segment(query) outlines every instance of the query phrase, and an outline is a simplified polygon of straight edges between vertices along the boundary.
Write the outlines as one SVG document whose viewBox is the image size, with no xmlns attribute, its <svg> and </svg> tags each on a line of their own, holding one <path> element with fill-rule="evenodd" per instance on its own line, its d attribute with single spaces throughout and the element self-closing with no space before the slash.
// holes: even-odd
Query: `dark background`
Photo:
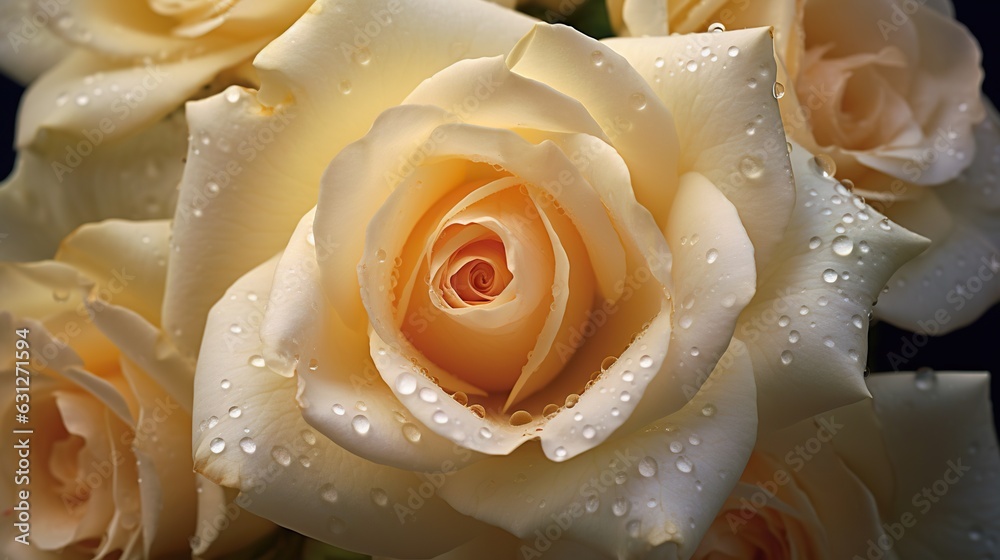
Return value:
<svg viewBox="0 0 1000 560">
<path fill-rule="evenodd" d="M 1000 306 L 995 306 L 975 324 L 942 337 L 931 338 L 910 363 L 940 370 L 991 370 L 1000 375 Z M 957 18 L 966 25 L 980 42 L 983 52 L 983 65 L 986 70 L 984 91 L 993 101 L 1000 102 L 1000 45 L 997 38 L 993 3 L 980 0 L 955 0 Z M 11 149 L 17 101 L 23 89 L 0 75 L 0 115 L 0 177 L 6 177 L 12 168 L 14 155 Z M 872 332 L 873 340 L 878 346 L 869 357 L 869 366 L 873 372 L 888 371 L 892 369 L 886 356 L 891 352 L 900 353 L 903 339 L 910 338 L 909 333 L 885 324 L 876 324 Z M 993 403 L 1000 403 L 1000 382 L 993 381 Z M 995 421 L 1000 427 L 1000 421 L 995 417 Z"/>
</svg>

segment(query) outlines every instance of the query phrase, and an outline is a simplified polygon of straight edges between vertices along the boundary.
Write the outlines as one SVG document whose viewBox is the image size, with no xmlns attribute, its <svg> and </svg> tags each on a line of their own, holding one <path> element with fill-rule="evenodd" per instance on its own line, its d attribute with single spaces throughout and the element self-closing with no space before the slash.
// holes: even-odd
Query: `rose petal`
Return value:
<svg viewBox="0 0 1000 560">
<path fill-rule="evenodd" d="M 883 518 L 897 523 L 906 512 L 917 518 L 920 530 L 910 530 L 895 543 L 895 548 L 902 558 L 938 557 L 973 558 L 989 554 L 993 545 L 989 537 L 1000 534 L 1000 517 L 996 500 L 1000 462 L 990 404 L 989 378 L 987 374 L 947 372 L 932 377 L 922 373 L 878 374 L 867 379 L 873 396 L 879 429 L 868 432 L 881 434 L 890 459 L 895 468 L 894 507 L 883 512 Z M 936 501 L 924 493 L 929 488 Z M 941 495 L 942 484 L 948 493 Z"/>
<path fill-rule="evenodd" d="M 362 49 L 340 40 L 355 35 L 355 22 L 371 17 L 367 3 L 345 4 L 323 1 L 259 54 L 255 64 L 263 83 L 258 101 L 235 89 L 188 106 L 191 130 L 204 130 L 213 141 L 212 148 L 203 149 L 200 157 L 190 157 L 181 188 L 179 208 L 175 222 L 174 243 L 179 248 L 165 305 L 165 326 L 169 333 L 179 328 L 181 351 L 193 354 L 201 338 L 202 326 L 209 307 L 240 274 L 275 254 L 303 214 L 315 204 L 320 177 L 328 162 L 346 145 L 364 134 L 381 111 L 399 104 L 420 81 L 459 59 L 504 54 L 531 25 L 529 18 L 486 3 L 468 2 L 449 7 L 447 18 L 419 3 L 401 2 L 391 22 Z M 386 54 L 419 50 L 421 56 L 412 60 Z M 344 102 L 331 101 L 329 94 L 338 91 L 348 96 Z M 239 156 L 216 149 L 227 141 Z M 193 208 L 201 209 L 205 220 L 192 220 Z M 206 187 L 211 181 L 221 186 L 217 194 Z M 227 215 L 241 215 L 242 220 L 215 219 Z M 361 60 L 371 61 L 361 65 L 353 55 L 362 54 Z M 489 22 L 489 33 L 482 32 L 483 22 Z M 191 273 L 211 269 L 210 276 Z M 227 97 L 236 97 L 237 104 L 226 102 Z"/>
<path fill-rule="evenodd" d="M 770 262 L 784 236 L 794 204 L 795 191 L 790 174 L 784 134 L 780 124 L 778 105 L 771 92 L 775 71 L 772 39 L 766 28 L 729 32 L 636 39 L 608 39 L 603 42 L 622 55 L 647 81 L 672 114 L 679 136 L 680 154 L 677 168 L 678 176 L 691 171 L 700 172 L 732 201 L 754 246 L 758 269 Z M 702 57 L 700 49 L 708 49 L 719 59 L 714 62 Z M 748 80 L 754 80 L 755 88 L 748 87 Z"/>
<path fill-rule="evenodd" d="M 676 188 L 679 145 L 671 112 L 657 99 L 657 95 L 639 72 L 613 50 L 615 45 L 600 43 L 568 27 L 538 24 L 513 48 L 506 63 L 517 74 L 540 81 L 580 101 L 599 123 L 628 167 L 636 197 L 663 227 Z M 575 64 L 566 64 L 567 59 L 574 60 Z"/>
<path fill-rule="evenodd" d="M 21 150 L 14 172 L 0 187 L 0 221 L 9 225 L 9 235 L 0 246 L 0 259 L 25 261 L 51 258 L 61 240 L 82 224 L 120 216 L 130 216 L 136 219 L 157 219 L 169 217 L 173 212 L 177 182 L 180 178 L 186 146 L 187 128 L 182 112 L 176 112 L 140 132 L 117 141 L 105 140 L 98 143 L 52 132 L 45 144 Z"/>
<path fill-rule="evenodd" d="M 529 540 L 561 520 L 562 538 L 586 544 L 608 555 L 690 555 L 739 476 L 750 453 L 756 433 L 756 412 L 752 372 L 742 343 L 736 342 L 705 388 L 680 411 L 648 426 L 646 430 L 629 435 L 559 465 L 548 460 L 538 448 L 524 447 L 508 457 L 487 459 L 458 472 L 441 487 L 441 495 L 459 510 Z M 689 443 L 683 456 L 670 452 L 667 444 L 683 440 Z"/>
<path fill-rule="evenodd" d="M 29 1 L 6 2 L 0 9 L 0 33 L 9 40 L 0 44 L 0 70 L 6 75 L 23 84 L 28 84 L 54 65 L 70 51 L 70 47 L 51 32 L 47 26 L 52 16 L 37 4 Z"/>
<path fill-rule="evenodd" d="M 215 426 L 194 433 L 195 469 L 216 483 L 241 489 L 238 505 L 263 517 L 278 517 L 286 527 L 334 545 L 369 554 L 385 554 L 403 557 L 427 557 L 451 549 L 478 534 L 478 523 L 456 513 L 435 496 L 425 498 L 422 507 L 407 505 L 413 490 L 434 484 L 409 472 L 377 465 L 346 451 L 311 430 L 298 413 L 289 414 L 287 406 L 293 406 L 296 391 L 295 382 L 254 366 L 249 358 L 261 352 L 261 344 L 250 337 L 229 347 L 223 334 L 235 318 L 262 315 L 266 297 L 253 301 L 246 296 L 269 293 L 276 264 L 274 259 L 240 279 L 210 313 L 195 382 L 195 424 L 217 418 Z M 241 406 L 242 413 L 235 417 L 227 411 L 233 406 Z M 230 389 L 221 389 L 223 379 L 230 380 Z M 459 463 L 466 452 L 458 452 L 454 460 Z M 383 538 L 391 527 L 394 539 Z M 210 397 L 222 393 L 226 398 Z"/>
<path fill-rule="evenodd" d="M 297 375 L 299 404 L 303 419 L 339 446 L 370 461 L 403 469 L 429 472 L 440 470 L 442 462 L 453 459 L 453 447 L 450 441 L 425 428 L 397 399 L 379 376 L 370 354 L 366 334 L 350 330 L 339 320 L 322 294 L 316 250 L 308 241 L 313 225 L 314 211 L 304 217 L 279 261 L 269 295 L 255 293 L 254 297 L 266 297 L 269 303 L 260 326 L 263 355 L 269 364 L 277 364 L 277 372 Z M 240 315 L 233 324 L 240 327 L 240 333 L 234 333 L 231 325 L 224 335 L 227 347 L 242 347 L 252 344 L 257 322 Z"/>
<path fill-rule="evenodd" d="M 970 324 L 1000 299 L 1000 284 L 995 278 L 1000 269 L 1000 233 L 995 224 L 995 217 L 1000 210 L 1000 188 L 995 175 L 997 156 L 1000 151 L 1000 134 L 997 130 L 997 112 L 989 105 L 989 118 L 975 128 L 976 156 L 970 167 L 956 180 L 918 195 L 914 200 L 891 203 L 887 211 L 901 224 L 932 239 L 932 244 L 919 256 L 904 265 L 889 282 L 889 292 L 882 296 L 875 311 L 879 318 L 906 329 L 932 335 L 943 334 Z"/>
<path fill-rule="evenodd" d="M 794 148 L 791 155 L 799 195 L 797 205 L 774 264 L 760 272 L 759 296 L 743 311 L 737 331 L 739 337 L 747 341 L 753 361 L 760 399 L 761 424 L 766 428 L 784 427 L 836 405 L 848 404 L 868 396 L 862 377 L 867 351 L 867 316 L 885 283 L 898 266 L 922 250 L 927 240 L 891 223 L 833 179 L 823 177 L 813 157 L 801 147 Z"/>
</svg>

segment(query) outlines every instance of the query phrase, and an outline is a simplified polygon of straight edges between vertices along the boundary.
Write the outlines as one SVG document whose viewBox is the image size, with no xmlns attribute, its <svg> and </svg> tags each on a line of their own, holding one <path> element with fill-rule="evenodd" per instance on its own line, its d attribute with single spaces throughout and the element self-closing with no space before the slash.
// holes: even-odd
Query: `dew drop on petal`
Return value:
<svg viewBox="0 0 1000 560">
<path fill-rule="evenodd" d="M 782 99 L 785 93 L 785 89 L 784 85 L 779 82 L 775 82 L 772 89 L 772 93 L 775 99 Z"/>
<path fill-rule="evenodd" d="M 279 446 L 275 446 L 271 452 L 271 456 L 273 460 L 283 466 L 290 466 L 292 458 L 288 450 L 283 447 Z"/>
<path fill-rule="evenodd" d="M 677 470 L 683 473 L 690 473 L 693 469 L 693 465 L 689 459 L 684 456 L 679 456 L 675 462 Z"/>
<path fill-rule="evenodd" d="M 730 46 L 727 52 L 729 56 L 732 57 L 736 57 L 740 54 L 740 50 L 739 48 L 735 46 Z"/>
<path fill-rule="evenodd" d="M 225 449 L 226 445 L 225 441 L 221 438 L 216 437 L 212 440 L 210 444 L 210 451 L 215 454 L 221 453 Z"/>
<path fill-rule="evenodd" d="M 240 447 L 245 453 L 250 454 L 254 453 L 256 450 L 256 444 L 252 438 L 248 437 L 245 437 L 240 440 L 239 445 Z"/>
<path fill-rule="evenodd" d="M 823 280 L 828 283 L 835 283 L 839 276 L 835 270 L 831 269 L 826 269 L 822 275 Z"/>
<path fill-rule="evenodd" d="M 251 366 L 259 368 L 263 368 L 266 364 L 266 363 L 263 357 L 259 355 L 254 355 L 249 358 L 248 362 Z"/>
<path fill-rule="evenodd" d="M 793 356 L 791 352 L 786 350 L 781 353 L 780 357 L 781 361 L 784 365 L 789 365 L 793 360 Z"/>
<path fill-rule="evenodd" d="M 584 438 L 588 439 L 592 439 L 597 436 L 597 431 L 595 427 L 591 425 L 585 425 L 582 429 L 582 434 Z"/>
<path fill-rule="evenodd" d="M 366 416 L 362 415 L 356 415 L 352 420 L 352 426 L 356 433 L 360 435 L 364 435 L 368 433 L 371 427 L 370 422 Z"/>
<path fill-rule="evenodd" d="M 528 423 L 532 421 L 532 417 L 530 413 L 524 410 L 518 410 L 512 414 L 509 420 L 510 425 L 515 426 L 520 426 Z"/>
<path fill-rule="evenodd" d="M 338 498 L 338 492 L 333 484 L 326 484 L 320 488 L 320 495 L 321 499 L 329 503 L 335 503 Z"/>
<path fill-rule="evenodd" d="M 710 417 L 714 415 L 716 411 L 716 407 L 711 404 L 707 404 L 703 406 L 702 411 L 703 416 Z"/>
<path fill-rule="evenodd" d="M 709 264 L 714 264 L 717 260 L 719 255 L 717 250 L 713 248 L 709 250 L 706 254 L 706 262 Z"/>
<path fill-rule="evenodd" d="M 425 387 L 419 390 L 419 395 L 420 399 L 428 403 L 435 403 L 438 399 L 437 394 L 432 388 Z"/>
<path fill-rule="evenodd" d="M 813 166 L 820 175 L 825 178 L 831 178 L 835 176 L 838 167 L 832 157 L 826 154 L 821 153 L 816 155 L 815 155 L 811 161 Z"/>
<path fill-rule="evenodd" d="M 612 512 L 616 517 L 621 517 L 627 514 L 629 509 L 629 503 L 627 499 L 623 497 L 619 497 L 613 502 L 612 507 Z"/>
<path fill-rule="evenodd" d="M 402 431 L 403 435 L 406 439 L 412 443 L 416 443 L 420 441 L 421 437 L 421 434 L 418 428 L 414 424 L 410 423 L 406 423 L 402 425 Z"/>
<path fill-rule="evenodd" d="M 446 413 L 441 410 L 436 410 L 432 415 L 432 419 L 435 423 L 439 424 L 443 424 L 448 423 L 449 419 Z"/>
<path fill-rule="evenodd" d="M 397 378 L 395 384 L 398 392 L 403 395 L 411 395 L 417 390 L 417 381 L 415 377 L 409 373 L 403 372 Z"/>
<path fill-rule="evenodd" d="M 232 418 L 238 418 L 240 417 L 242 413 L 242 409 L 241 408 L 237 406 L 232 406 L 228 411 L 228 415 Z"/>
<path fill-rule="evenodd" d="M 370 496 L 372 500 L 377 506 L 382 507 L 386 506 L 389 500 L 387 493 L 383 489 L 379 488 L 373 488 L 370 493 Z"/>
</svg>

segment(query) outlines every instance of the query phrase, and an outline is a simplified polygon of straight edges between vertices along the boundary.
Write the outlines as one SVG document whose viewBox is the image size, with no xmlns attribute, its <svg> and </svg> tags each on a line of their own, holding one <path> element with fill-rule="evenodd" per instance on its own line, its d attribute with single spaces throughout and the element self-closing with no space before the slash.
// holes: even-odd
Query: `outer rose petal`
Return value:
<svg viewBox="0 0 1000 560">
<path fill-rule="evenodd" d="M 537 448 L 523 447 L 509 456 L 487 459 L 455 473 L 440 490 L 441 496 L 461 511 L 529 540 L 555 522 L 552 515 L 568 517 L 570 526 L 562 530 L 563 538 L 582 543 L 610 556 L 689 558 L 744 466 L 756 436 L 755 392 L 750 364 L 742 344 L 736 340 L 704 388 L 685 407 L 638 432 L 618 438 L 563 463 L 550 462 Z M 668 448 L 669 443 L 680 443 L 687 451 L 680 456 Z"/>
<path fill-rule="evenodd" d="M 179 341 L 183 352 L 194 353 L 200 341 L 203 321 L 209 307 L 240 274 L 277 253 L 301 216 L 316 203 L 319 179 L 327 163 L 350 142 L 362 136 L 380 112 L 399 103 L 422 80 L 459 59 L 504 54 L 532 26 L 530 18 L 486 3 L 466 2 L 449 6 L 401 2 L 399 12 L 363 50 L 340 39 L 354 36 L 354 25 L 370 17 L 371 4 L 319 1 L 312 10 L 261 52 L 255 62 L 263 86 L 255 99 L 235 89 L 189 106 L 191 130 L 205 130 L 213 143 L 190 155 L 182 184 L 174 235 L 175 245 L 179 248 L 164 309 L 166 330 L 180 329 Z M 413 59 L 388 54 L 418 51 Z M 193 272 L 211 268 L 212 274 L 194 278 Z M 237 153 L 229 155 L 218 147 L 228 144 Z M 345 99 L 330 99 L 331 92 L 341 92 Z M 206 219 L 192 219 L 196 207 Z M 235 212 L 242 220 L 220 218 Z M 207 187 L 213 182 L 220 186 L 217 193 Z M 447 17 L 435 12 L 447 9 Z M 238 103 L 225 102 L 234 96 Z M 490 32 L 482 31 L 486 21 Z"/>
<path fill-rule="evenodd" d="M 43 144 L 21 150 L 14 173 L 0 187 L 0 220 L 8 229 L 9 235 L 0 246 L 0 259 L 25 261 L 51 258 L 61 240 L 79 225 L 118 216 L 128 216 L 134 219 L 156 219 L 169 217 L 173 212 L 177 183 L 180 179 L 187 142 L 187 128 L 183 113 L 176 112 L 148 128 L 120 140 L 103 140 L 97 144 L 53 132 Z"/>
<path fill-rule="evenodd" d="M 782 129 L 777 102 L 771 92 L 775 71 L 772 37 L 766 28 L 731 32 L 635 39 L 608 39 L 603 42 L 622 55 L 644 77 L 672 114 L 680 139 L 680 161 L 677 173 L 698 172 L 705 176 L 732 201 L 755 248 L 755 259 L 759 268 L 770 262 L 785 232 L 795 202 L 795 191 L 789 171 L 785 137 Z M 700 53 L 707 48 L 718 59 L 714 62 Z M 753 88 L 746 86 L 750 78 L 761 84 Z"/>
<path fill-rule="evenodd" d="M 875 374 L 868 379 L 874 402 L 874 412 L 879 428 L 867 432 L 881 435 L 895 474 L 893 507 L 883 512 L 883 519 L 897 523 L 907 511 L 919 519 L 917 528 L 909 532 L 894 545 L 901 558 L 979 558 L 992 552 L 993 540 L 1000 534 L 1000 506 L 996 498 L 1000 493 L 1000 455 L 992 422 L 988 374 L 948 372 L 929 377 L 924 373 Z M 920 493 L 928 487 L 940 489 L 940 479 L 947 483 L 948 491 L 937 503 L 931 503 Z"/>
<path fill-rule="evenodd" d="M 833 179 L 822 177 L 810 153 L 798 146 L 791 153 L 798 192 L 798 203 L 773 265 L 761 270 L 758 295 L 742 314 L 736 334 L 749 346 L 758 383 L 762 427 L 771 429 L 786 426 L 835 406 L 848 404 L 868 396 L 862 377 L 866 356 L 867 315 L 893 270 L 927 246 L 925 239 L 891 223 Z"/>
<path fill-rule="evenodd" d="M 1000 229 L 995 218 L 1000 212 L 1000 184 L 997 180 L 996 167 L 1000 157 L 1000 135 L 997 112 L 987 100 L 988 118 L 975 129 L 976 155 L 970 167 L 954 181 L 919 194 L 915 200 L 897 202 L 887 210 L 904 226 L 928 236 L 934 241 L 921 255 L 904 265 L 889 282 L 889 292 L 882 296 L 875 311 L 878 317 L 900 327 L 933 335 L 946 333 L 970 324 L 1000 299 Z"/>
<path fill-rule="evenodd" d="M 0 71 L 23 84 L 29 83 L 54 65 L 70 51 L 71 47 L 52 33 L 46 25 L 52 16 L 31 0 L 19 0 L 4 3 L 0 10 L 0 34 L 7 39 L 0 44 Z M 42 21 L 44 25 L 38 26 L 36 21 Z"/>
<path fill-rule="evenodd" d="M 339 546 L 372 554 L 385 554 L 401 557 L 426 557 L 446 551 L 476 536 L 481 527 L 478 523 L 457 513 L 437 497 L 426 498 L 422 507 L 408 507 L 409 492 L 432 483 L 410 472 L 377 465 L 341 449 L 321 435 L 317 435 L 294 408 L 296 393 L 295 382 L 256 365 L 262 346 L 257 334 L 277 262 L 275 258 L 250 272 L 236 283 L 210 312 L 195 381 L 195 423 L 206 426 L 203 432 L 196 426 L 194 436 L 195 469 L 212 481 L 242 490 L 236 504 L 264 517 L 281 519 L 284 525 L 306 535 Z M 246 339 L 228 340 L 225 335 L 233 321 L 257 317 L 249 321 Z M 467 452 L 460 450 L 453 459 L 459 463 Z M 394 533 L 391 540 L 384 536 L 389 529 Z"/>
</svg>

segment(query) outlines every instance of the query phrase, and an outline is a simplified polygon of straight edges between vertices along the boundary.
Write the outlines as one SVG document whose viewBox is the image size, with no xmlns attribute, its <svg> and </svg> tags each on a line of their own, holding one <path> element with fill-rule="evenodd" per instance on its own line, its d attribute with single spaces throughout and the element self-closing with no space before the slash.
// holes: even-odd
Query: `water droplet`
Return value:
<svg viewBox="0 0 1000 560">
<path fill-rule="evenodd" d="M 826 154 L 821 153 L 814 156 L 811 162 L 818 173 L 825 178 L 831 178 L 835 176 L 838 167 L 832 157 Z"/>
<path fill-rule="evenodd" d="M 839 276 L 837 272 L 832 269 L 826 269 L 822 275 L 823 280 L 828 283 L 835 283 Z"/>
<path fill-rule="evenodd" d="M 352 426 L 356 433 L 360 435 L 364 435 L 368 433 L 371 427 L 370 422 L 366 416 L 362 415 L 356 415 L 352 420 Z"/>
<path fill-rule="evenodd" d="M 227 101 L 231 103 L 235 103 L 239 102 L 241 96 L 239 88 L 235 87 L 231 87 L 226 90 L 225 97 Z"/>
<path fill-rule="evenodd" d="M 415 377 L 409 373 L 403 372 L 397 378 L 395 384 L 398 392 L 403 395 L 411 395 L 417 390 L 417 381 Z"/>
<path fill-rule="evenodd" d="M 822 243 L 822 242 L 821 238 L 813 236 L 809 241 L 809 249 L 814 250 L 820 247 Z"/>
<path fill-rule="evenodd" d="M 793 360 L 793 356 L 791 352 L 786 350 L 781 353 L 780 357 L 781 361 L 784 365 L 789 365 Z"/>
<path fill-rule="evenodd" d="M 791 330 L 788 336 L 788 339 L 790 343 L 797 343 L 800 339 L 800 335 L 799 331 L 795 330 Z"/>
<path fill-rule="evenodd" d="M 651 368 L 654 362 L 652 358 L 648 355 L 644 355 L 639 358 L 639 365 L 644 368 Z"/>
<path fill-rule="evenodd" d="M 698 64 L 696 61 L 692 60 L 690 62 L 689 60 L 685 66 L 685 69 L 690 72 L 694 72 L 698 70 Z"/>
<path fill-rule="evenodd" d="M 229 409 L 228 413 L 231 418 L 238 418 L 240 417 L 242 413 L 242 409 L 238 406 L 234 406 Z"/>
<path fill-rule="evenodd" d="M 747 85 L 750 89 L 754 89 L 757 87 L 757 83 L 756 79 L 752 78 L 749 78 L 746 83 Z"/>
<path fill-rule="evenodd" d="M 711 23 L 708 28 L 708 31 L 714 33 L 723 32 L 727 30 L 724 24 L 717 22 Z"/>
<path fill-rule="evenodd" d="M 620 395 L 619 399 L 623 402 L 627 402 L 629 401 L 631 397 L 629 393 L 627 391 L 623 391 Z"/>
<path fill-rule="evenodd" d="M 630 98 L 630 103 L 631 107 L 635 110 L 640 111 L 645 109 L 647 105 L 647 101 L 645 95 L 641 93 L 633 93 Z"/>
<path fill-rule="evenodd" d="M 690 473 L 693 469 L 693 464 L 689 459 L 684 456 L 679 456 L 675 462 L 677 470 L 683 473 Z"/>
<path fill-rule="evenodd" d="M 632 520 L 627 523 L 626 527 L 628 535 L 632 538 L 638 538 L 641 533 L 641 522 L 638 520 Z"/>
<path fill-rule="evenodd" d="M 432 419 L 435 423 L 442 424 L 448 423 L 449 419 L 446 413 L 441 410 L 436 410 L 432 415 Z"/>
<path fill-rule="evenodd" d="M 936 384 L 937 380 L 936 373 L 932 368 L 926 367 L 921 367 L 915 372 L 914 379 L 914 384 L 916 388 L 922 391 L 926 391 L 932 389 Z"/>
<path fill-rule="evenodd" d="M 482 405 L 474 404 L 469 407 L 469 410 L 476 416 L 480 418 L 485 418 L 485 409 Z"/>
<path fill-rule="evenodd" d="M 220 387 L 225 390 L 228 390 L 231 386 L 231 382 L 227 379 L 223 379 L 220 383 Z"/>
<path fill-rule="evenodd" d="M 347 80 L 344 80 L 339 83 L 339 89 L 342 94 L 346 95 L 351 93 L 353 87 L 351 81 Z"/>
<path fill-rule="evenodd" d="M 619 497 L 613 502 L 612 507 L 612 511 L 615 516 L 621 517 L 627 514 L 629 509 L 629 501 L 623 497 Z"/>
<path fill-rule="evenodd" d="M 271 455 L 272 459 L 276 462 L 283 466 L 289 466 L 292 459 L 291 455 L 288 450 L 280 446 L 276 446 L 272 448 Z"/>
<path fill-rule="evenodd" d="M 379 488 L 373 488 L 370 493 L 371 498 L 373 502 L 378 506 L 383 507 L 388 504 L 388 495 L 383 489 Z"/>
<path fill-rule="evenodd" d="M 729 56 L 732 57 L 736 57 L 740 54 L 740 50 L 739 48 L 735 46 L 730 46 L 727 52 Z"/>
<path fill-rule="evenodd" d="M 582 434 L 584 438 L 588 439 L 592 439 L 597 436 L 597 431 L 595 427 L 591 425 L 585 425 L 582 429 Z"/>
<path fill-rule="evenodd" d="M 847 256 L 851 254 L 855 245 L 852 240 L 846 236 L 839 236 L 834 238 L 832 244 L 833 251 L 840 256 Z"/>
<path fill-rule="evenodd" d="M 719 255 L 717 250 L 713 248 L 709 250 L 706 254 L 706 262 L 709 264 L 713 264 L 717 260 Z"/>
<path fill-rule="evenodd" d="M 372 58 L 372 54 L 371 50 L 366 47 L 361 47 L 355 51 L 354 56 L 355 61 L 362 65 L 366 65 L 370 63 Z"/>
<path fill-rule="evenodd" d="M 332 410 L 336 415 L 341 416 L 345 414 L 345 408 L 340 404 L 335 404 L 332 406 Z"/>
<path fill-rule="evenodd" d="M 789 325 L 790 323 L 790 319 L 788 316 L 782 315 L 778 320 L 777 324 L 781 327 L 785 327 Z"/>
<path fill-rule="evenodd" d="M 513 426 L 519 426 L 524 425 L 532 421 L 532 417 L 530 413 L 526 411 L 522 410 L 518 410 L 512 414 L 509 420 L 509 424 Z"/>
<path fill-rule="evenodd" d="M 240 440 L 239 445 L 240 447 L 245 453 L 250 454 L 254 453 L 256 450 L 256 444 L 252 438 L 248 437 L 245 437 Z"/>
<path fill-rule="evenodd" d="M 891 230 L 891 226 L 889 221 L 888 218 L 883 218 L 880 222 L 880 228 L 886 231 L 887 231 Z"/>
<path fill-rule="evenodd" d="M 587 498 L 585 502 L 585 508 L 588 513 L 592 513 L 596 512 L 599 507 L 600 502 L 599 498 L 596 494 L 590 494 Z"/>
<path fill-rule="evenodd" d="M 626 382 L 631 383 L 634 381 L 635 376 L 633 372 L 629 370 L 625 370 L 622 376 L 622 380 Z"/>
<path fill-rule="evenodd" d="M 595 50 L 591 54 L 591 60 L 594 66 L 601 67 L 604 63 L 604 54 L 600 51 Z"/>
<path fill-rule="evenodd" d="M 711 404 L 707 404 L 703 406 L 702 411 L 703 416 L 710 417 L 714 415 L 716 411 L 716 407 Z"/>
<path fill-rule="evenodd" d="M 554 452 L 556 458 L 559 459 L 563 459 L 568 455 L 567 450 L 563 447 L 557 447 Z"/>
<path fill-rule="evenodd" d="M 775 82 L 772 89 L 772 93 L 775 99 L 780 99 L 784 97 L 785 93 L 785 89 L 784 85 L 779 82 Z"/>
<path fill-rule="evenodd" d="M 756 158 L 752 156 L 746 156 L 741 159 L 739 166 L 740 172 L 749 179 L 756 179 L 762 176 L 764 168 L 760 161 Z"/>
<path fill-rule="evenodd" d="M 224 439 L 218 437 L 213 439 L 210 443 L 210 451 L 215 454 L 219 454 L 225 449 L 226 445 Z"/>
<path fill-rule="evenodd" d="M 406 423 L 402 425 L 402 432 L 405 438 L 412 443 L 416 443 L 419 442 L 421 438 L 421 434 L 418 428 L 414 424 L 410 423 Z"/>
<path fill-rule="evenodd" d="M 77 105 L 83 107 L 89 105 L 91 99 L 87 95 L 83 94 L 79 94 L 81 95 L 76 96 L 75 101 Z"/>
<path fill-rule="evenodd" d="M 695 446 L 700 445 L 701 441 L 700 437 L 696 435 L 692 435 L 690 436 L 689 437 L 689 442 L 690 444 Z"/>
<path fill-rule="evenodd" d="M 259 368 L 265 367 L 266 363 L 263 357 L 259 355 L 254 355 L 249 358 L 248 362 L 251 366 Z"/>
<path fill-rule="evenodd" d="M 333 484 L 328 484 L 323 485 L 320 489 L 320 495 L 321 499 L 329 503 L 335 503 L 338 499 L 338 492 Z"/>
<path fill-rule="evenodd" d="M 218 424 L 219 420 L 216 416 L 211 416 L 208 421 L 208 427 L 209 429 L 213 428 Z"/>
<path fill-rule="evenodd" d="M 669 448 L 671 452 L 675 453 L 680 453 L 683 451 L 684 447 L 682 443 L 678 441 L 674 441 L 669 444 Z"/>
<path fill-rule="evenodd" d="M 436 403 L 438 399 L 437 394 L 433 389 L 426 387 L 420 389 L 419 394 L 419 398 L 423 401 L 429 403 Z"/>
</svg>

